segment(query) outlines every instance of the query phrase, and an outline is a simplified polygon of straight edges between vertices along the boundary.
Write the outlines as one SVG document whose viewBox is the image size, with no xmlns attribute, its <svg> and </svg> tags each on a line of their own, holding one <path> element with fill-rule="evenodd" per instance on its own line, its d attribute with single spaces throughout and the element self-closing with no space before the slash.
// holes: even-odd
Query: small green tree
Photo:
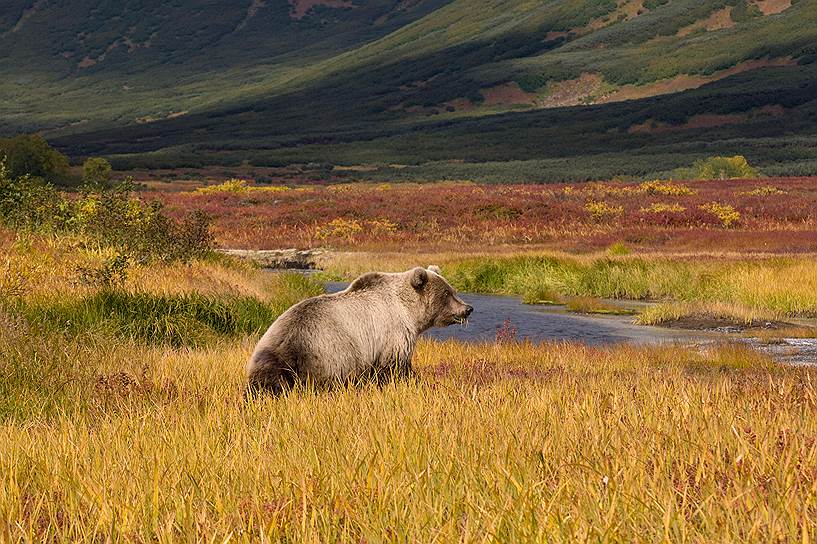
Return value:
<svg viewBox="0 0 817 544">
<path fill-rule="evenodd" d="M 696 179 L 706 180 L 725 179 L 753 179 L 758 177 L 758 172 L 749 165 L 745 157 L 741 155 L 737 155 L 732 157 L 712 157 L 708 159 L 696 161 L 693 166 L 693 177 Z"/>
<path fill-rule="evenodd" d="M 112 169 L 110 163 L 106 159 L 97 157 L 91 157 L 86 160 L 83 165 L 83 181 L 86 186 L 96 188 L 103 188 L 109 186 Z"/>
</svg>

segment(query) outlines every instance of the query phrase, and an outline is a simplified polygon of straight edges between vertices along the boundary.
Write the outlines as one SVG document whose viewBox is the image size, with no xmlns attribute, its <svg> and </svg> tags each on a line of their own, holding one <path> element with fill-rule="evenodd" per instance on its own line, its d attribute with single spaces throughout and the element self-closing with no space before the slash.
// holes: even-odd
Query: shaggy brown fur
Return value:
<svg viewBox="0 0 817 544">
<path fill-rule="evenodd" d="M 411 361 L 418 335 L 431 327 L 443 327 L 456 323 L 464 323 L 473 309 L 458 298 L 437 267 L 416 268 L 403 273 L 368 273 L 354 280 L 345 291 L 311 298 L 294 305 L 277 319 L 260 340 L 247 365 L 247 372 L 250 389 L 278 393 L 290 387 L 297 381 L 306 381 L 319 385 L 375 378 L 379 382 L 408 376 L 411 372 Z"/>
</svg>

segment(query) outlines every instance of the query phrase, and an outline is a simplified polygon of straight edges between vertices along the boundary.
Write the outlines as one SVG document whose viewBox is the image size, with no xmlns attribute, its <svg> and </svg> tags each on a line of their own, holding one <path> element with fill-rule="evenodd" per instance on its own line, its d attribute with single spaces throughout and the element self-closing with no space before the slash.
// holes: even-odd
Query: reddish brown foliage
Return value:
<svg viewBox="0 0 817 544">
<path fill-rule="evenodd" d="M 668 195 L 645 189 L 636 183 L 603 183 L 540 185 L 480 185 L 469 183 L 398 184 L 387 185 L 367 184 L 296 187 L 286 191 L 202 194 L 190 193 L 150 192 L 145 197 L 163 200 L 170 214 L 182 215 L 191 209 L 201 209 L 212 215 L 219 244 L 224 247 L 267 249 L 271 248 L 328 246 L 342 249 L 482 250 L 500 247 L 544 247 L 577 251 L 600 249 L 620 240 L 631 247 L 651 250 L 698 251 L 817 252 L 817 178 L 773 178 L 769 179 L 684 182 L 695 194 Z M 720 219 L 702 207 L 714 202 L 733 207 L 741 216 L 735 224 L 725 229 Z M 623 212 L 595 218 L 586 205 L 601 202 Z M 776 194 L 746 194 L 756 189 L 771 186 L 783 191 Z M 652 204 L 676 205 L 672 209 Z"/>
</svg>

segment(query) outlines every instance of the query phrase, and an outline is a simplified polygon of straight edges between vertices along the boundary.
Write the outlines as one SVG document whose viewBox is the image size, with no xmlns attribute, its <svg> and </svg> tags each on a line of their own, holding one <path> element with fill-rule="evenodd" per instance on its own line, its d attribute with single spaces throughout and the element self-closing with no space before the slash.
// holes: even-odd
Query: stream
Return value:
<svg viewBox="0 0 817 544">
<path fill-rule="evenodd" d="M 674 343 L 678 344 L 704 346 L 717 342 L 732 341 L 743 342 L 768 354 L 780 363 L 798 365 L 817 365 L 817 339 L 782 338 L 779 343 L 767 344 L 732 333 L 715 330 L 687 330 L 638 325 L 633 323 L 633 317 L 628 315 L 617 315 L 579 314 L 570 312 L 562 305 L 526 305 L 517 297 L 457 293 L 463 300 L 475 308 L 466 327 L 453 325 L 443 329 L 436 328 L 425 332 L 425 336 L 441 340 L 454 339 L 470 342 L 494 342 L 501 331 L 520 340 L 527 339 L 535 343 L 545 341 L 572 341 L 598 346 L 622 343 L 649 344 Z M 333 293 L 346 289 L 347 283 L 330 282 L 326 284 L 326 292 Z"/>
</svg>

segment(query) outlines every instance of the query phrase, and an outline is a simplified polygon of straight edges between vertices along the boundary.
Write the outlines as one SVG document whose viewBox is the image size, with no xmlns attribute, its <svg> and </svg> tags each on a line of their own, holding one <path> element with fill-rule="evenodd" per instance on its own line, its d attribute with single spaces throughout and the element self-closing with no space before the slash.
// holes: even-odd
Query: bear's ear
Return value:
<svg viewBox="0 0 817 544">
<path fill-rule="evenodd" d="M 435 265 L 428 265 L 427 270 L 432 272 L 440 276 L 442 276 L 442 271 L 439 266 Z"/>
<path fill-rule="evenodd" d="M 419 290 L 427 283 L 428 279 L 428 274 L 426 270 L 418 267 L 414 269 L 411 273 L 411 284 L 413 288 Z"/>
</svg>

